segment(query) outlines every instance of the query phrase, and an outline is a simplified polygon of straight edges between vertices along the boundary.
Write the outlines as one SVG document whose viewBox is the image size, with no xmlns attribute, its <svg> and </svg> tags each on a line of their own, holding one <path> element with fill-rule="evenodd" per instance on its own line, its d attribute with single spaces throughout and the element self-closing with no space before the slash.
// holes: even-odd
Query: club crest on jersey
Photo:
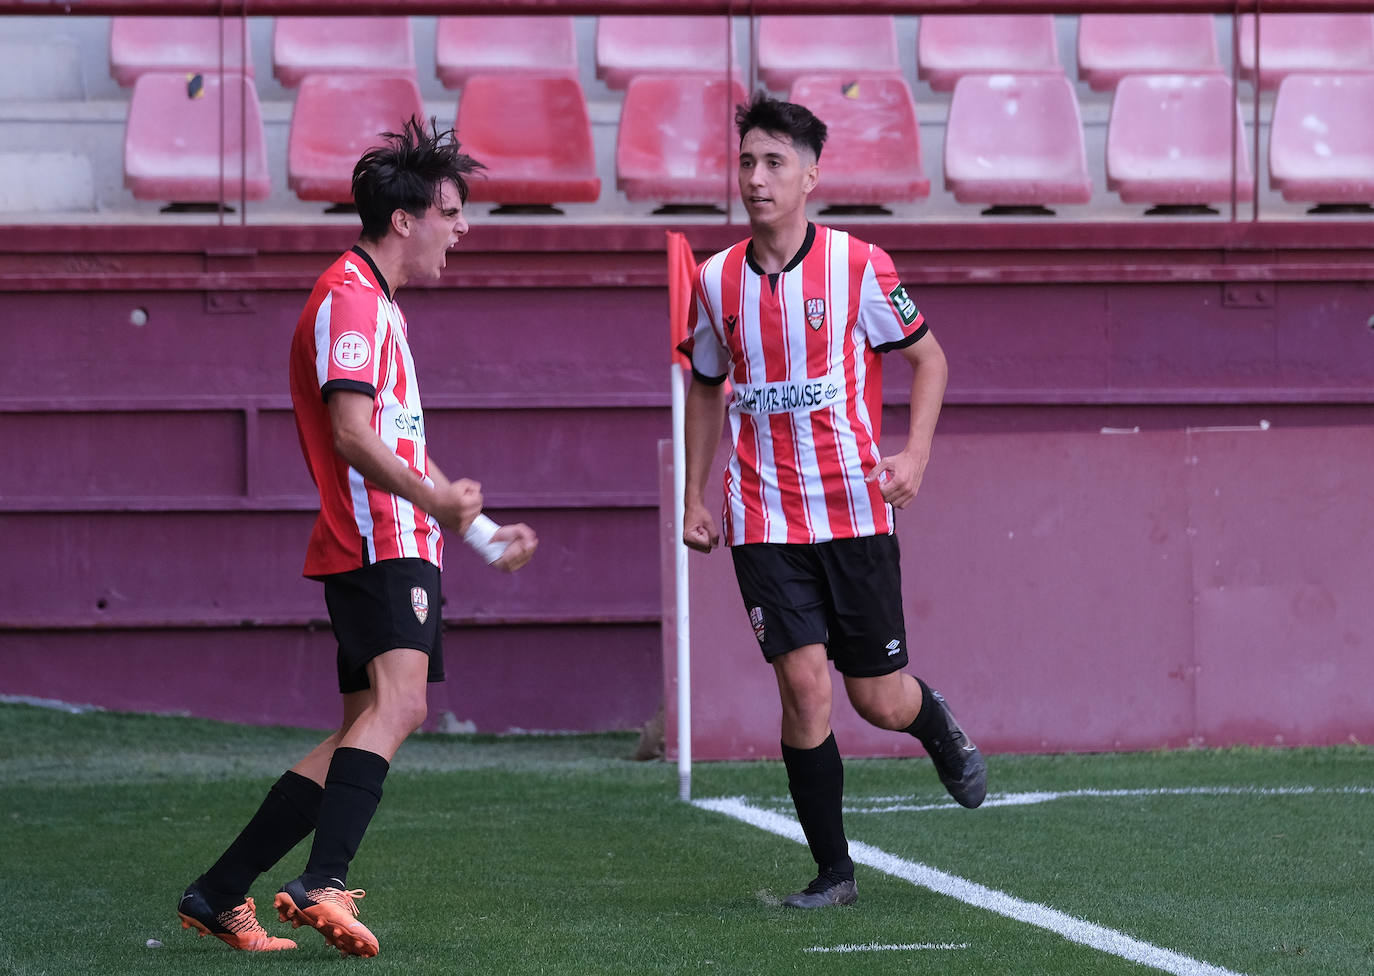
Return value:
<svg viewBox="0 0 1374 976">
<path fill-rule="evenodd" d="M 757 640 L 762 645 L 765 639 L 765 632 L 764 617 L 762 608 L 757 606 L 749 609 L 749 616 L 752 627 Z"/>
<path fill-rule="evenodd" d="M 427 620 L 429 610 L 428 595 L 423 587 L 417 586 L 410 589 L 411 606 L 419 623 L 423 625 Z"/>
<path fill-rule="evenodd" d="M 823 298 L 811 298 L 805 300 L 805 310 L 808 324 L 812 330 L 819 330 L 824 323 L 825 317 L 825 302 Z"/>
</svg>

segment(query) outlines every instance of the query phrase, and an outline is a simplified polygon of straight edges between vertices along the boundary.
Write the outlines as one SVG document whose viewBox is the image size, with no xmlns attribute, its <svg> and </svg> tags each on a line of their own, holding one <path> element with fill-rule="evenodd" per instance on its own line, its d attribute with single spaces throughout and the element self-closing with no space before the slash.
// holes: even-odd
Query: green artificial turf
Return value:
<svg viewBox="0 0 1374 976">
<path fill-rule="evenodd" d="M 101 974 L 337 973 L 343 965 L 377 974 L 938 973 L 942 976 L 1111 976 L 1156 971 L 861 866 L 857 906 L 812 914 L 782 909 L 779 900 L 811 879 L 810 857 L 796 843 L 678 800 L 675 767 L 627 761 L 635 739 L 626 735 L 544 737 L 416 736 L 398 754 L 377 816 L 350 873 L 349 886 L 367 889 L 360 913 L 382 944 L 377 958 L 343 960 L 313 932 L 300 929 L 295 952 L 250 957 L 180 929 L 174 907 L 183 887 L 212 861 L 251 813 L 279 772 L 320 738 L 319 732 L 235 726 L 191 719 L 57 711 L 0 705 L 0 972 L 23 976 Z M 1067 797 L 970 811 L 889 809 L 944 804 L 945 798 L 925 760 L 853 761 L 847 764 L 848 831 L 855 840 L 1246 976 L 1366 976 L 1374 971 L 1373 794 L 1374 782 L 1374 750 L 1355 746 L 1321 750 L 1235 750 L 1069 757 L 989 757 L 992 797 L 1037 791 L 1308 787 L 1321 791 L 1292 795 L 1254 793 Z M 694 795 L 743 797 L 751 806 L 791 815 L 781 765 L 763 762 L 697 765 Z M 273 934 L 290 934 L 267 907 L 277 886 L 301 870 L 304 844 L 254 887 L 260 917 Z M 808 950 L 867 944 L 958 948 L 906 948 L 838 954 Z"/>
</svg>

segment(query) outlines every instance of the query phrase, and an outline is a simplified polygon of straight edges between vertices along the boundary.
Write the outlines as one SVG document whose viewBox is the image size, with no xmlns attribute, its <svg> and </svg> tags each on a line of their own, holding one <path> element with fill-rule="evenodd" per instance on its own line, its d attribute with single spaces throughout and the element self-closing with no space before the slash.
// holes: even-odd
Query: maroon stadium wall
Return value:
<svg viewBox="0 0 1374 976">
<path fill-rule="evenodd" d="M 1196 741 L 1340 741 L 1374 736 L 1367 695 L 1374 608 L 1365 598 L 1374 540 L 1368 509 L 1374 387 L 1374 227 L 1293 225 L 850 226 L 886 247 L 951 357 L 951 388 L 921 506 L 901 521 L 912 644 L 919 670 L 947 687 L 993 749 L 1133 748 Z M 0 693 L 241 720 L 326 726 L 333 721 L 332 644 L 318 585 L 298 575 L 315 499 L 292 430 L 285 376 L 286 343 L 315 274 L 352 240 L 347 230 L 273 227 L 24 227 L 0 247 L 0 288 L 9 354 L 0 367 L 0 521 L 7 557 L 0 569 Z M 444 609 L 449 681 L 433 694 L 430 726 L 578 730 L 634 727 L 654 711 L 664 691 L 659 441 L 670 435 L 664 226 L 523 227 L 477 227 L 437 286 L 404 290 L 436 455 L 447 470 L 479 477 L 498 520 L 527 519 L 541 534 L 539 558 L 514 578 L 489 572 L 461 546 L 451 548 Z M 697 730 L 718 730 L 698 755 L 764 755 L 776 739 L 776 702 L 740 611 L 724 555 L 697 572 Z M 886 375 L 887 435 L 901 435 L 905 376 L 896 362 Z M 737 240 L 738 227 L 687 227 L 699 255 Z M 888 752 L 853 733 L 855 751 Z"/>
</svg>

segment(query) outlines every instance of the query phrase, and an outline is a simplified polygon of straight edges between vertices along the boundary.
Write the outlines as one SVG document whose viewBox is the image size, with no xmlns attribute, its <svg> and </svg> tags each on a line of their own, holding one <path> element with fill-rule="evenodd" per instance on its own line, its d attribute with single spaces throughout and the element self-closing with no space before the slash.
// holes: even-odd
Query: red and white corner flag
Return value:
<svg viewBox="0 0 1374 976">
<path fill-rule="evenodd" d="M 677 718 L 679 797 L 685 802 L 691 800 L 691 687 L 688 570 L 687 549 L 682 540 L 684 516 L 685 472 L 685 407 L 684 370 L 690 367 L 691 337 L 688 332 L 696 264 L 684 234 L 667 231 L 667 250 L 670 317 L 670 375 L 672 408 L 674 496 L 674 620 L 676 636 Z"/>
<path fill-rule="evenodd" d="M 696 269 L 696 262 L 691 248 L 682 232 L 666 231 L 671 335 L 671 347 L 674 352 L 673 361 L 690 366 L 691 342 L 688 326 L 693 298 L 693 285 Z"/>
</svg>

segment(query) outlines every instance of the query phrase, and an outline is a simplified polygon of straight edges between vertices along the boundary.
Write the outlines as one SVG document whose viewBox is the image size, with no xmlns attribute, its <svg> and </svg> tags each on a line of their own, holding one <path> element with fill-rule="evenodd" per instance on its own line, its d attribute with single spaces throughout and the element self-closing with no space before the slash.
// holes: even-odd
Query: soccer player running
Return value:
<svg viewBox="0 0 1374 976">
<path fill-rule="evenodd" d="M 698 267 L 690 322 L 692 374 L 685 410 L 686 485 L 683 541 L 693 549 L 708 553 L 722 537 L 703 497 L 727 407 L 724 380 L 733 382 L 728 411 L 735 447 L 725 474 L 724 538 L 731 551 L 740 591 L 762 653 L 775 670 L 782 705 L 781 744 L 791 795 L 819 874 L 806 888 L 784 899 L 786 906 L 809 909 L 853 903 L 858 897 L 842 819 L 843 763 L 830 725 L 832 689 L 827 658 L 833 659 L 856 712 L 877 727 L 910 734 L 922 742 L 948 792 L 965 807 L 978 807 L 986 792 L 986 763 L 937 692 L 902 670 L 908 662 L 893 511 L 914 501 L 926 466 L 948 374 L 945 356 L 882 249 L 806 219 L 807 194 L 815 187 L 827 127 L 806 108 L 758 94 L 735 114 L 740 142 L 738 180 L 752 235 Z M 897 352 L 913 366 L 908 438 L 901 452 L 880 456 L 881 353 Z"/>
<path fill-rule="evenodd" d="M 320 276 L 297 324 L 290 352 L 290 385 L 301 449 L 320 494 L 320 512 L 308 544 L 304 574 L 321 581 L 338 647 L 337 674 L 342 700 L 341 727 L 279 778 L 254 816 L 214 864 L 187 888 L 177 907 L 184 926 L 216 936 L 237 950 L 264 951 L 296 948 L 292 940 L 270 936 L 258 921 L 249 886 L 313 831 L 315 836 L 303 874 L 284 885 L 274 899 L 281 921 L 312 926 L 345 955 L 375 956 L 379 941 L 356 917 L 363 891 L 347 888 L 347 871 L 377 807 L 391 760 L 400 745 L 425 720 L 427 683 L 443 680 L 440 574 L 444 529 L 461 534 L 499 570 L 514 571 L 528 563 L 538 543 L 534 532 L 524 523 L 500 527 L 481 514 L 483 498 L 476 481 L 446 478 L 430 455 L 405 318 L 394 295 L 405 284 L 439 280 L 449 251 L 466 233 L 467 177 L 481 165 L 461 151 L 453 133 L 411 118 L 400 133 L 384 133 L 385 146 L 368 151 L 355 166 L 351 188 L 363 226 L 359 241 Z"/>
</svg>

